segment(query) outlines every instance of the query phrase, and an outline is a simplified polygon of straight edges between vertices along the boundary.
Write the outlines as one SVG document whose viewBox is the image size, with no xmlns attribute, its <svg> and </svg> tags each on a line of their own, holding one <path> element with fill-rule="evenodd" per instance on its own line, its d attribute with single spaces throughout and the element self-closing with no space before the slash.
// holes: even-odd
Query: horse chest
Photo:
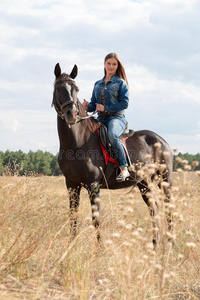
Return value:
<svg viewBox="0 0 200 300">
<path fill-rule="evenodd" d="M 63 157 L 63 159 L 59 160 L 59 164 L 63 174 L 68 180 L 79 183 L 85 183 L 94 182 L 100 175 L 100 171 L 99 166 L 97 166 L 93 163 L 92 159 L 84 156 L 84 153 L 80 152 L 81 153 L 77 153 L 78 157 L 74 157 L 70 155 L 69 157 Z"/>
</svg>

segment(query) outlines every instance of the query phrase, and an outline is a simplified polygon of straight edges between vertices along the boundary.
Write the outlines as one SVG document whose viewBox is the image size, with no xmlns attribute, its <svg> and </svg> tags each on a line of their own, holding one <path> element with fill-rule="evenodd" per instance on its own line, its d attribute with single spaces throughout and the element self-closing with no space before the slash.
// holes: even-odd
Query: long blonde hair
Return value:
<svg viewBox="0 0 200 300">
<path fill-rule="evenodd" d="M 104 60 L 105 63 L 107 60 L 111 58 L 115 58 L 118 62 L 118 67 L 116 73 L 118 76 L 119 77 L 125 80 L 127 84 L 127 87 L 128 85 L 129 87 L 128 82 L 126 75 L 125 70 L 117 54 L 115 53 L 111 53 L 107 54 Z M 106 76 L 106 71 L 104 67 L 104 72 Z"/>
</svg>

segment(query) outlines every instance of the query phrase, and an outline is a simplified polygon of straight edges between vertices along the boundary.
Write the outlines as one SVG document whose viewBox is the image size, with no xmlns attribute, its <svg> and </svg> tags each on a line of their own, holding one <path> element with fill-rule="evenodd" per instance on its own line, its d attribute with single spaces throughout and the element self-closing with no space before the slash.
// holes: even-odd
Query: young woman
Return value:
<svg viewBox="0 0 200 300">
<path fill-rule="evenodd" d="M 127 123 L 124 113 L 128 106 L 129 100 L 128 83 L 125 72 L 124 68 L 117 54 L 115 53 L 110 53 L 105 57 L 104 64 L 104 70 L 105 76 L 100 80 L 95 83 L 90 103 L 84 100 L 83 104 L 85 111 L 91 112 L 97 110 L 98 112 L 98 120 L 106 125 L 108 129 L 108 137 L 112 147 L 116 159 L 121 170 L 119 175 L 116 178 L 117 181 L 123 181 L 130 175 L 128 171 L 127 166 L 128 166 L 123 146 L 119 140 L 119 136 L 121 135 L 125 128 Z"/>
</svg>

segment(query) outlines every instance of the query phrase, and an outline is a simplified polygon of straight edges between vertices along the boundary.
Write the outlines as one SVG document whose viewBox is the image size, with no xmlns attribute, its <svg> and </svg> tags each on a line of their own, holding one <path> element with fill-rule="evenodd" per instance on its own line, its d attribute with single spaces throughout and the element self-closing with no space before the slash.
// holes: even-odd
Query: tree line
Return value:
<svg viewBox="0 0 200 300">
<path fill-rule="evenodd" d="M 27 154 L 20 150 L 15 152 L 7 150 L 6 152 L 0 151 L 0 175 L 8 175 L 31 176 L 43 175 L 52 176 L 58 176 L 62 174 L 59 167 L 58 162 L 58 154 L 54 155 L 49 152 L 44 152 L 40 150 L 36 151 L 37 152 L 29 151 Z M 176 154 L 178 155 L 174 155 L 174 170 L 178 168 L 184 168 L 184 164 L 187 162 L 191 166 L 191 170 L 196 170 L 200 170 L 200 153 L 194 155 L 187 153 L 183 154 L 181 153 Z"/>
<path fill-rule="evenodd" d="M 50 176 L 52 175 L 56 176 L 61 175 L 61 172 L 57 161 L 58 155 L 54 155 L 49 152 L 44 152 L 40 150 L 34 152 L 29 150 L 28 154 L 20 150 L 15 152 L 7 150 L 6 152 L 0 152 L 0 175 L 12 175 L 27 176 L 46 175 Z"/>
<path fill-rule="evenodd" d="M 200 170 L 200 153 L 195 154 L 195 155 L 187 153 L 184 154 L 180 153 L 178 155 L 174 155 L 174 163 L 173 167 L 175 171 L 176 170 L 180 168 L 188 170 L 188 171 L 193 170 Z M 187 168 L 185 167 L 186 165 L 190 167 L 191 168 Z"/>
</svg>

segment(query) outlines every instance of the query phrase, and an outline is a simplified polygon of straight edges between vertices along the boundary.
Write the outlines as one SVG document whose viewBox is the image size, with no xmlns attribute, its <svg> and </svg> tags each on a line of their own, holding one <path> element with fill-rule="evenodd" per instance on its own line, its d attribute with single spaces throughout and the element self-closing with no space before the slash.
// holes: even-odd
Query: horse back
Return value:
<svg viewBox="0 0 200 300">
<path fill-rule="evenodd" d="M 138 131 L 135 131 L 134 135 L 131 137 L 127 139 L 126 143 L 130 158 L 131 158 L 131 162 L 134 164 L 140 162 L 146 164 L 148 160 L 154 163 L 162 164 L 166 164 L 166 167 L 168 171 L 168 178 L 171 182 L 172 171 L 173 167 L 173 155 L 170 147 L 168 143 L 160 136 L 154 132 L 147 130 L 142 130 Z"/>
<path fill-rule="evenodd" d="M 126 142 L 128 151 L 133 163 L 134 162 L 141 161 L 145 161 L 146 159 L 147 154 L 151 155 L 152 159 L 156 162 L 162 163 L 163 153 L 163 151 L 166 155 L 166 153 L 170 154 L 165 156 L 170 158 L 169 159 L 169 163 L 173 157 L 173 155 L 170 147 L 168 143 L 160 136 L 154 132 L 149 130 L 141 130 L 139 131 L 135 131 L 133 136 L 129 137 Z"/>
</svg>

